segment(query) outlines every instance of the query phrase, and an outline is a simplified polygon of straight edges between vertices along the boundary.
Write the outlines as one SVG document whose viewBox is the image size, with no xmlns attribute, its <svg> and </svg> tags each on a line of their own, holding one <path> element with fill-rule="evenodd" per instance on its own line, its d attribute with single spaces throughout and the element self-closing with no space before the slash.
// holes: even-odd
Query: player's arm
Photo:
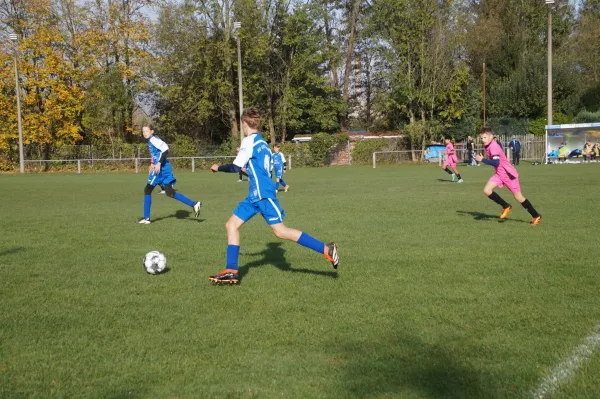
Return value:
<svg viewBox="0 0 600 399">
<path fill-rule="evenodd" d="M 233 163 L 221 165 L 213 164 L 210 169 L 213 173 L 219 172 L 232 173 L 239 173 L 245 166 L 249 161 L 251 157 L 252 153 L 252 143 L 247 141 L 245 139 Z"/>
<path fill-rule="evenodd" d="M 500 165 L 500 156 L 498 155 L 492 155 L 491 159 L 484 158 L 484 157 L 480 155 L 478 161 L 491 166 L 496 167 Z"/>
<path fill-rule="evenodd" d="M 286 173 L 287 169 L 287 163 L 285 155 L 282 152 L 281 155 L 283 163 L 283 172 Z"/>
<path fill-rule="evenodd" d="M 161 166 L 166 160 L 169 150 L 169 146 L 162 140 L 154 136 L 150 137 L 150 141 L 154 147 L 156 147 L 160 152 L 159 160 L 158 161 L 154 167 L 156 173 L 160 173 Z"/>
</svg>

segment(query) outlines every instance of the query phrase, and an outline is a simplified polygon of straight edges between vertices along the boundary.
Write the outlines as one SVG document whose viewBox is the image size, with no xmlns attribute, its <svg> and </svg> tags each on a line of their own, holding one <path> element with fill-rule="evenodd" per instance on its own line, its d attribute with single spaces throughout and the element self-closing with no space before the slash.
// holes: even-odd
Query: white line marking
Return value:
<svg viewBox="0 0 600 399">
<path fill-rule="evenodd" d="M 533 397 L 537 399 L 543 399 L 556 392 L 560 386 L 572 378 L 576 371 L 581 365 L 585 361 L 590 357 L 600 344 L 600 323 L 594 327 L 591 334 L 586 337 L 581 345 L 574 350 L 570 357 L 556 366 L 550 375 L 543 378 L 538 387 L 534 392 Z"/>
</svg>

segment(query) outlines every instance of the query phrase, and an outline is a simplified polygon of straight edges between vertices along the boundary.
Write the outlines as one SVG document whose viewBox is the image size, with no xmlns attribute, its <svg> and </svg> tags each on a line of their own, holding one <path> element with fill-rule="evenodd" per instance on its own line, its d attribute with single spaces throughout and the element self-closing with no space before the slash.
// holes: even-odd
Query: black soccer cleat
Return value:
<svg viewBox="0 0 600 399">
<path fill-rule="evenodd" d="M 208 280 L 216 284 L 223 285 L 230 285 L 239 284 L 238 272 L 233 271 L 229 270 L 225 270 L 217 274 L 208 278 Z"/>
<path fill-rule="evenodd" d="M 325 245 L 325 251 L 324 255 L 327 260 L 331 263 L 334 269 L 338 269 L 337 268 L 339 264 L 339 259 L 338 255 L 337 246 L 334 242 Z"/>
</svg>

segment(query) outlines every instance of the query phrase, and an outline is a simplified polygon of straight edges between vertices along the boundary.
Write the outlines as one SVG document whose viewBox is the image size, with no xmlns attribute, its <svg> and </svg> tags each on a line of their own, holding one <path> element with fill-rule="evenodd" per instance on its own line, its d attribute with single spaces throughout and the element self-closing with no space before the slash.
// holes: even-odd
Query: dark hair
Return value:
<svg viewBox="0 0 600 399">
<path fill-rule="evenodd" d="M 276 142 L 273 146 L 275 149 L 275 147 L 279 148 L 281 146 L 277 143 Z"/>
<path fill-rule="evenodd" d="M 494 136 L 495 136 L 494 132 L 493 132 L 492 128 L 488 127 L 484 127 L 480 130 L 479 134 L 490 134 Z"/>
<path fill-rule="evenodd" d="M 147 127 L 151 130 L 154 130 L 154 127 L 152 122 L 147 122 L 142 124 L 142 129 L 143 127 Z"/>
<path fill-rule="evenodd" d="M 261 126 L 261 117 L 259 112 L 257 108 L 253 107 L 252 107 L 245 109 L 241 117 L 242 122 L 246 122 L 250 128 L 258 130 Z"/>
<path fill-rule="evenodd" d="M 444 138 L 445 140 L 449 140 L 452 141 L 452 137 L 448 135 L 445 135 Z"/>
</svg>

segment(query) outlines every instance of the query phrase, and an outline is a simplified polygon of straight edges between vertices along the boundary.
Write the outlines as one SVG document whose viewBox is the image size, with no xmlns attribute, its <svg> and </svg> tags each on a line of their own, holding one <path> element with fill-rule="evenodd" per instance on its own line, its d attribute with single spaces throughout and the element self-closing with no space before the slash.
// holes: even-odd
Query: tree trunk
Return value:
<svg viewBox="0 0 600 399">
<path fill-rule="evenodd" d="M 324 19 L 324 26 L 327 45 L 327 49 L 330 57 L 329 60 L 332 75 L 331 79 L 331 83 L 332 87 L 338 89 L 339 84 L 338 77 L 337 64 L 333 55 L 334 53 L 331 30 L 329 22 L 329 4 L 328 0 L 324 0 L 324 5 L 323 13 Z"/>
<path fill-rule="evenodd" d="M 268 90 L 268 108 L 267 113 L 268 125 L 270 137 L 270 142 L 272 145 L 276 143 L 276 138 L 274 124 L 274 98 L 272 90 Z"/>
<path fill-rule="evenodd" d="M 352 4 L 351 13 L 349 21 L 349 40 L 347 53 L 346 57 L 344 77 L 343 88 L 343 99 L 348 101 L 349 97 L 349 80 L 351 72 L 353 55 L 354 55 L 354 50 L 356 38 L 356 29 L 360 5 L 360 0 L 352 0 Z"/>
</svg>

